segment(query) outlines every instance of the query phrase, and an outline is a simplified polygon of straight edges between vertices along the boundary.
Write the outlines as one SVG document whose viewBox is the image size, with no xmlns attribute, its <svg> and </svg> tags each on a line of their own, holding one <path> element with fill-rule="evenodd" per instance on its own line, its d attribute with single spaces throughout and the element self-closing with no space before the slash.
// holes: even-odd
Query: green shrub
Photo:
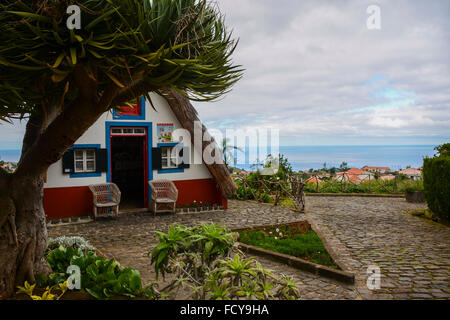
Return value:
<svg viewBox="0 0 450 320">
<path fill-rule="evenodd" d="M 424 161 L 423 173 L 424 183 L 424 195 L 429 208 L 437 215 L 442 218 L 450 219 L 450 157 L 448 156 L 441 155 L 433 158 L 425 158 Z"/>
<path fill-rule="evenodd" d="M 258 191 L 249 187 L 246 187 L 246 199 L 249 200 L 255 200 L 254 195 L 258 195 Z M 235 199 L 243 199 L 244 197 L 244 188 L 241 182 L 236 185 L 238 185 L 237 190 L 234 196 Z"/>
<path fill-rule="evenodd" d="M 261 199 L 263 203 L 270 203 L 272 199 L 270 195 L 266 193 L 262 193 L 264 194 L 261 194 Z"/>
<path fill-rule="evenodd" d="M 404 184 L 402 189 L 409 193 L 419 191 L 424 191 L 424 187 L 423 182 L 422 180 L 411 181 L 411 179 L 409 182 Z"/>
<path fill-rule="evenodd" d="M 81 288 L 85 290 L 96 299 L 107 299 L 111 296 L 118 295 L 130 297 L 137 297 L 156 298 L 156 295 L 152 287 L 143 288 L 139 272 L 140 271 L 121 267 L 119 263 L 113 259 L 105 259 L 96 255 L 92 250 L 85 253 L 79 248 L 67 247 L 60 246 L 60 247 L 51 251 L 47 257 L 47 261 L 52 269 L 52 273 L 47 277 L 40 274 L 36 276 L 36 282 L 39 287 L 51 286 L 65 282 L 69 276 L 66 272 L 68 267 L 72 265 L 80 267 L 81 279 Z"/>
<path fill-rule="evenodd" d="M 295 299 L 300 297 L 293 277 L 283 275 L 279 276 L 264 268 L 253 258 L 245 258 L 239 249 L 236 240 L 238 235 L 227 228 L 212 224 L 203 224 L 196 227 L 188 227 L 180 225 L 173 225 L 169 228 L 167 233 L 157 232 L 156 236 L 159 242 L 150 252 L 151 262 L 154 266 L 156 274 L 164 275 L 168 273 L 174 276 L 172 282 L 159 291 L 164 295 L 177 294 L 179 287 L 191 288 L 192 296 L 195 300 L 214 299 L 226 300 L 259 299 Z"/>
<path fill-rule="evenodd" d="M 385 194 L 403 193 L 408 190 L 415 191 L 423 191 L 423 182 L 420 180 L 414 181 L 406 177 L 399 178 L 398 181 L 392 180 L 384 181 L 380 179 L 371 179 L 371 181 L 366 180 L 358 183 L 337 181 L 332 179 L 325 179 L 319 183 L 319 188 L 318 192 L 316 183 L 306 183 L 304 190 L 307 193 L 362 193 Z"/>
<path fill-rule="evenodd" d="M 151 264 L 154 264 L 155 271 L 157 279 L 160 272 L 164 276 L 165 272 L 168 272 L 168 266 L 170 258 L 174 258 L 178 255 L 185 252 L 196 252 L 201 253 L 201 261 L 208 265 L 220 256 L 226 256 L 229 250 L 233 247 L 237 234 L 225 227 L 213 224 L 202 224 L 201 226 L 189 227 L 174 224 L 168 229 L 167 233 L 160 232 L 156 232 L 156 236 L 160 243 L 150 251 L 151 259 Z"/>
</svg>

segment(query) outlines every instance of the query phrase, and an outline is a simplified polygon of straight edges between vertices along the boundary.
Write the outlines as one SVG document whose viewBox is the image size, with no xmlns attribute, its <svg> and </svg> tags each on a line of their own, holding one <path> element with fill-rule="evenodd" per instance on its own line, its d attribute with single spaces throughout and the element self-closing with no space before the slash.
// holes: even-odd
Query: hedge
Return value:
<svg viewBox="0 0 450 320">
<path fill-rule="evenodd" d="M 446 156 L 439 156 L 441 157 L 427 158 L 424 159 L 423 174 L 425 199 L 428 205 L 429 209 L 442 218 L 450 219 L 450 157 Z"/>
</svg>

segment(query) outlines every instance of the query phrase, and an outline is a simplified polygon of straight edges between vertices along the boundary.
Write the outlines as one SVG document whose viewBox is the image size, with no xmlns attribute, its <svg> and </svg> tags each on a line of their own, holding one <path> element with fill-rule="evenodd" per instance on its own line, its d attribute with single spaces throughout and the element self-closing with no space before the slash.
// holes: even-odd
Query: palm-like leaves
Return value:
<svg viewBox="0 0 450 320">
<path fill-rule="evenodd" d="M 241 77 L 241 69 L 232 65 L 230 57 L 236 45 L 224 27 L 223 20 L 218 11 L 204 1 L 198 0 L 91 0 L 78 1 L 68 0 L 50 0 L 46 1 L 30 0 L 5 0 L 0 5 L 0 118 L 6 119 L 15 114 L 23 115 L 34 111 L 37 105 L 54 103 L 63 100 L 69 101 L 77 96 L 77 89 L 70 83 L 75 67 L 82 64 L 97 85 L 100 92 L 112 83 L 121 88 L 126 88 L 135 81 L 144 79 L 155 88 L 171 87 L 180 92 L 187 92 L 191 99 L 206 100 L 217 98 L 228 90 Z M 69 31 L 66 26 L 66 7 L 72 4 L 80 4 L 82 19 L 82 29 Z"/>
<path fill-rule="evenodd" d="M 229 140 L 231 139 L 225 138 L 222 141 L 221 145 L 221 149 L 223 156 L 224 164 L 227 165 L 228 165 L 230 160 L 235 159 L 233 150 L 234 151 L 235 150 L 242 152 L 244 152 L 242 149 L 236 146 L 232 145 L 229 144 Z"/>
</svg>

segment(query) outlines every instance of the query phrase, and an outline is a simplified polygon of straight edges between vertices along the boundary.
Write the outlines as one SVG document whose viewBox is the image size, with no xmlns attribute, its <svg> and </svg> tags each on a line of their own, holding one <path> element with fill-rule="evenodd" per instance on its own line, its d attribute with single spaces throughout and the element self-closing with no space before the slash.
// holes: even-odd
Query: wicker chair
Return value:
<svg viewBox="0 0 450 320">
<path fill-rule="evenodd" d="M 116 184 L 112 183 L 105 183 L 101 184 L 90 185 L 89 188 L 93 194 L 93 201 L 94 221 L 97 217 L 106 216 L 118 216 L 119 212 L 119 205 L 121 197 L 121 193 L 119 189 Z"/>
<path fill-rule="evenodd" d="M 178 191 L 173 182 L 169 180 L 154 180 L 148 182 L 151 189 L 151 200 L 150 207 L 156 217 L 156 212 L 167 212 L 167 211 L 175 213 L 176 211 L 176 203 L 178 196 Z"/>
</svg>

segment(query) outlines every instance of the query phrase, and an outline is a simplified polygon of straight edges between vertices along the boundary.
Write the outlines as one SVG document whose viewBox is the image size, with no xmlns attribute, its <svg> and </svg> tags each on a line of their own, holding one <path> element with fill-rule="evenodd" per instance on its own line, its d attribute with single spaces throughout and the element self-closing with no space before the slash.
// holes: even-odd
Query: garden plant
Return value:
<svg viewBox="0 0 450 320">
<path fill-rule="evenodd" d="M 432 158 L 425 158 L 423 168 L 424 184 L 425 190 L 424 189 L 425 199 L 430 210 L 439 217 L 447 220 L 450 219 L 450 142 L 436 147 L 438 154 Z"/>
<path fill-rule="evenodd" d="M 150 299 L 156 299 L 160 296 L 151 284 L 143 288 L 139 271 L 129 268 L 123 268 L 115 259 L 106 259 L 97 255 L 95 251 L 89 250 L 85 252 L 80 248 L 75 248 L 71 246 L 65 247 L 61 245 L 60 247 L 49 251 L 46 260 L 53 271 L 48 275 L 40 274 L 35 275 L 36 281 L 32 286 L 36 286 L 39 288 L 66 288 L 65 293 L 67 290 L 67 281 L 71 278 L 67 271 L 69 266 L 75 266 L 79 267 L 81 277 L 80 280 L 81 289 L 87 292 L 96 299 L 104 300 L 113 297 L 123 296 L 129 298 L 135 298 L 140 297 Z M 23 288 L 31 288 L 27 281 L 24 286 L 19 288 L 18 293 L 27 293 Z"/>
<path fill-rule="evenodd" d="M 163 295 L 177 294 L 180 288 L 188 287 L 193 299 L 218 299 L 222 300 L 237 299 L 297 299 L 299 295 L 293 278 L 283 275 L 278 277 L 271 271 L 264 268 L 253 258 L 245 258 L 243 254 L 238 248 L 236 241 L 237 234 L 222 226 L 211 224 L 204 224 L 200 226 L 190 228 L 180 225 L 172 225 L 167 233 L 157 232 L 159 242 L 150 253 L 151 261 L 154 266 L 156 274 L 164 276 L 171 274 L 173 279 L 163 288 L 159 290 Z"/>
</svg>

